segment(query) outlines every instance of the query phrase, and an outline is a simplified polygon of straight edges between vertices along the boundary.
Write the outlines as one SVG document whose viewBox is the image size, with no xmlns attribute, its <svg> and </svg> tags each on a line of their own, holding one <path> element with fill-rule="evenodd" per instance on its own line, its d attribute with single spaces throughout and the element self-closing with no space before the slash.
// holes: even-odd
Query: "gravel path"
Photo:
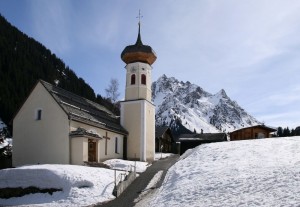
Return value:
<svg viewBox="0 0 300 207">
<path fill-rule="evenodd" d="M 106 207 L 131 207 L 135 205 L 134 201 L 139 195 L 147 186 L 148 184 L 157 172 L 162 171 L 163 171 L 160 181 L 159 181 L 156 186 L 158 189 L 161 185 L 163 181 L 167 171 L 178 159 L 180 155 L 173 155 L 169 157 L 161 160 L 156 161 L 149 167 L 148 167 L 146 171 L 139 175 L 129 187 L 117 198 L 109 202 L 99 205 L 97 206 Z"/>
</svg>

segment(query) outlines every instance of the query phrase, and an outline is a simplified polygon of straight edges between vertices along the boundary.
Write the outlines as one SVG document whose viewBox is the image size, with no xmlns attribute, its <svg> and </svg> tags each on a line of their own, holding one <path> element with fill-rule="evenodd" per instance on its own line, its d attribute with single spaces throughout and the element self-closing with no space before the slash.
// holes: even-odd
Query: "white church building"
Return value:
<svg viewBox="0 0 300 207">
<path fill-rule="evenodd" d="M 140 34 L 140 24 L 136 44 L 127 46 L 123 51 L 121 55 L 122 60 L 126 63 L 126 83 L 125 100 L 121 102 L 121 113 L 119 118 L 103 106 L 58 87 L 42 80 L 39 80 L 13 119 L 13 166 L 19 166 L 29 164 L 76 164 L 81 165 L 87 162 L 100 162 L 109 159 L 116 158 L 146 161 L 150 162 L 154 160 L 155 150 L 155 107 L 151 100 L 151 77 L 152 65 L 156 59 L 156 55 L 150 46 L 143 45 Z"/>
</svg>

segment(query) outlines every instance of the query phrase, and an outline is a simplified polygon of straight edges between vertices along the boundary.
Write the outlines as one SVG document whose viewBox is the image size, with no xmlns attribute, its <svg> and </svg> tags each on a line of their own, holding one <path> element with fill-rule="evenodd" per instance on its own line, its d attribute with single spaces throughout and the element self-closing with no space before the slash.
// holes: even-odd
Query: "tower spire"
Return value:
<svg viewBox="0 0 300 207">
<path fill-rule="evenodd" d="M 150 46 L 146 45 L 143 44 L 141 38 L 141 31 L 140 33 L 141 27 L 141 18 L 142 18 L 140 10 L 139 11 L 138 16 L 135 18 L 138 18 L 138 34 L 136 42 L 134 45 L 130 45 L 125 48 L 122 52 L 121 55 L 121 59 L 127 64 L 137 62 L 147 63 L 147 64 L 151 65 L 155 62 L 156 58 L 157 58 L 155 53 Z"/>
<path fill-rule="evenodd" d="M 142 21 L 140 21 L 143 16 L 142 17 L 139 9 L 139 15 L 135 18 L 138 18 L 139 19 L 138 24 L 138 35 L 137 40 L 135 45 L 139 45 L 137 46 L 143 45 L 141 38 L 140 32 L 141 22 Z"/>
</svg>

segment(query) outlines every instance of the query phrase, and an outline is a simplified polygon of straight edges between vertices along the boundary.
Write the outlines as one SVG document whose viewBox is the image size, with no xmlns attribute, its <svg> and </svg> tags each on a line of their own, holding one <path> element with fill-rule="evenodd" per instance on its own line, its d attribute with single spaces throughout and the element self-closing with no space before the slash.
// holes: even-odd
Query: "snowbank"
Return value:
<svg viewBox="0 0 300 207">
<path fill-rule="evenodd" d="M 136 171 L 137 173 L 141 173 L 145 171 L 151 164 L 146 163 L 148 162 L 134 161 L 130 161 L 118 159 L 112 159 L 104 161 L 104 164 L 108 165 L 110 168 L 125 171 L 129 171 L 132 167 L 132 171 L 136 165 Z"/>
<path fill-rule="evenodd" d="M 5 139 L 2 141 L 0 141 L 0 149 L 1 149 L 9 145 L 9 141 Z"/>
<path fill-rule="evenodd" d="M 300 137 L 291 137 L 289 138 L 279 138 L 243 141 L 216 143 L 202 145 L 187 153 L 187 157 L 179 161 L 169 169 L 162 186 L 152 198 L 148 205 L 157 207 L 162 206 L 223 206 L 221 207 L 232 206 L 298 206 L 300 202 Z"/>
<path fill-rule="evenodd" d="M 0 199 L 0 206 L 13 205 L 28 205 L 32 206 L 34 204 L 38 206 L 86 206 L 113 199 L 115 198 L 112 194 L 114 186 L 114 171 L 109 169 L 70 165 L 34 165 L 30 166 L 26 166 L 13 169 L 0 170 L 0 188 L 13 187 L 21 187 L 25 188 L 30 186 L 34 186 L 40 188 L 56 188 L 64 190 L 62 191 L 53 193 L 53 195 L 47 194 L 32 194 L 16 198 L 4 199 Z M 117 172 L 118 175 L 121 172 Z"/>
<path fill-rule="evenodd" d="M 163 159 L 173 155 L 173 153 L 161 153 L 157 152 L 159 153 L 155 153 L 155 160 Z"/>
</svg>

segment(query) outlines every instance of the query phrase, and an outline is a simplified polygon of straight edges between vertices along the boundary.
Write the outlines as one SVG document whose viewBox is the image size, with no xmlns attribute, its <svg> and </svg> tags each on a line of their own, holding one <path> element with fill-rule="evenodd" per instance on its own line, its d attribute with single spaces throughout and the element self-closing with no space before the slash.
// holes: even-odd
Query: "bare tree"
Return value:
<svg viewBox="0 0 300 207">
<path fill-rule="evenodd" d="M 108 87 L 108 88 L 105 89 L 107 96 L 108 100 L 109 98 L 111 102 L 115 104 L 118 99 L 118 98 L 120 95 L 119 90 L 118 92 L 119 88 L 119 83 L 117 79 L 112 78 L 110 81 L 110 83 Z"/>
</svg>

